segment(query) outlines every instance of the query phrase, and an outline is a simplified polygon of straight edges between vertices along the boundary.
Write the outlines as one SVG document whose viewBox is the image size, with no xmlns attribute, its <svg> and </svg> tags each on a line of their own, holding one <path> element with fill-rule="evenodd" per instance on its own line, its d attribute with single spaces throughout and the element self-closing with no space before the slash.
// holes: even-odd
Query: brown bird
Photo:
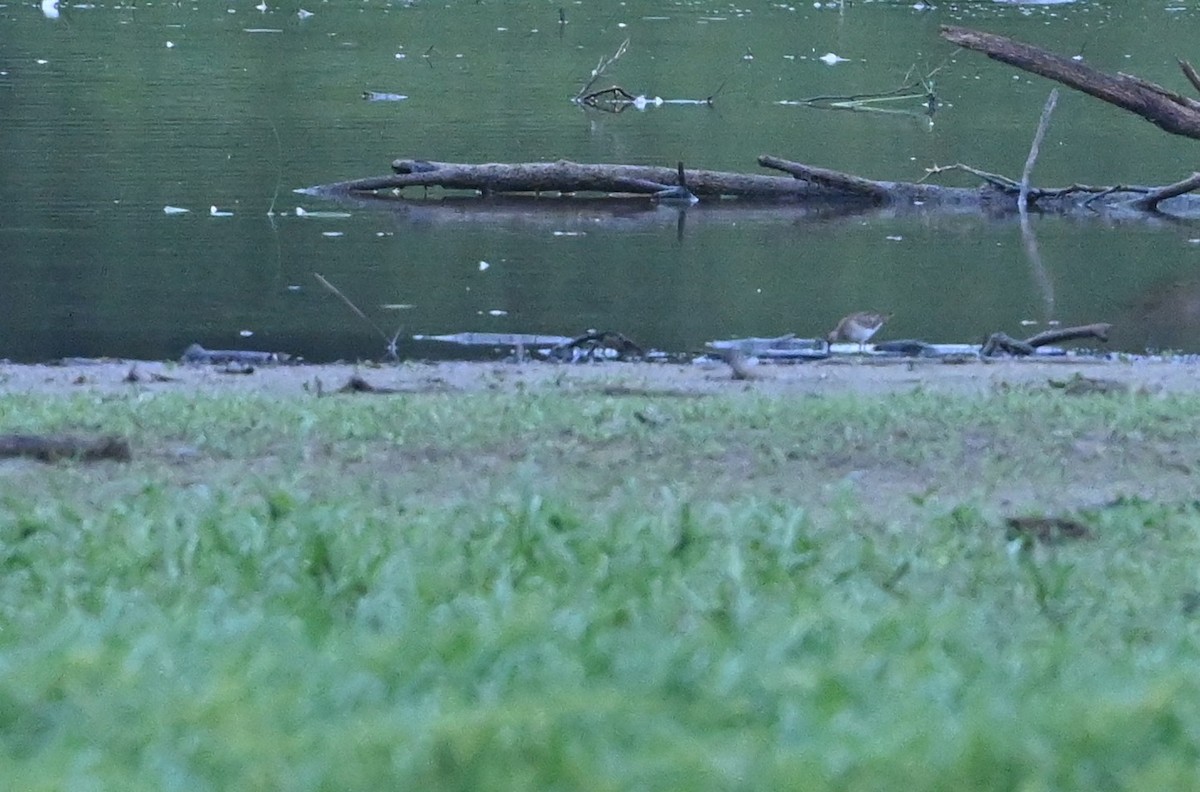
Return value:
<svg viewBox="0 0 1200 792">
<path fill-rule="evenodd" d="M 856 312 L 843 317 L 834 329 L 827 335 L 827 343 L 831 344 L 838 340 L 843 339 L 860 344 L 860 352 L 864 351 L 866 342 L 894 315 L 874 312 Z"/>
</svg>

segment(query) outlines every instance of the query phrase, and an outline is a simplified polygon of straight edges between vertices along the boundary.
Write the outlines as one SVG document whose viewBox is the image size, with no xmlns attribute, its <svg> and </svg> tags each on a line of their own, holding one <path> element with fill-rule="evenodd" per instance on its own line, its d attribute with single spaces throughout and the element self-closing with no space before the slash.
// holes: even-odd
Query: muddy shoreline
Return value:
<svg viewBox="0 0 1200 792">
<path fill-rule="evenodd" d="M 970 360 L 965 362 L 881 359 L 832 360 L 794 365 L 762 365 L 751 368 L 752 379 L 735 381 L 726 365 L 609 362 L 584 364 L 481 362 L 407 362 L 396 366 L 354 363 L 259 366 L 246 373 L 220 366 L 190 366 L 172 362 L 115 360 L 73 361 L 60 364 L 0 364 L 0 392 L 57 395 L 85 392 L 111 393 L 188 391 L 214 395 L 256 393 L 275 396 L 334 395 L 356 375 L 371 386 L 401 393 L 461 393 L 531 389 L 602 391 L 614 395 L 692 396 L 746 392 L 785 395 L 886 394 L 920 389 L 933 393 L 982 395 L 1004 388 L 1062 388 L 1062 383 L 1083 378 L 1099 381 L 1115 392 L 1188 393 L 1200 390 L 1200 366 L 1182 361 L 1162 360 L 1104 361 L 1091 358 L 1068 357 L 1045 359 Z"/>
</svg>

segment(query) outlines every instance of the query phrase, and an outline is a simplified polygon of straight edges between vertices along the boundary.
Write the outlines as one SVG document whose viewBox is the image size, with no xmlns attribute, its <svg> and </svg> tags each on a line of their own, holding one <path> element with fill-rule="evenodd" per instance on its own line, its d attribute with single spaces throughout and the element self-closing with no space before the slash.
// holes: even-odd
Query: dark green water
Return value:
<svg viewBox="0 0 1200 792">
<path fill-rule="evenodd" d="M 1200 228 L 1185 224 L 1112 224 L 1033 218 L 1042 269 L 1032 266 L 1016 222 L 965 217 L 814 220 L 798 213 L 692 209 L 680 233 L 677 211 L 665 209 L 599 216 L 586 209 L 523 213 L 353 209 L 346 218 L 297 217 L 294 210 L 341 211 L 292 189 L 385 172 L 398 156 L 465 162 L 569 159 L 753 170 L 762 152 L 882 179 L 917 179 L 928 165 L 961 162 L 1018 177 L 1050 83 L 954 48 L 936 36 L 940 24 L 962 24 L 999 32 L 1185 90 L 1174 59 L 1195 56 L 1200 14 L 1193 3 L 1131 2 L 1051 4 L 945 3 L 931 9 L 900 3 L 714 5 L 688 2 L 335 2 L 255 7 L 251 2 L 65 6 L 54 20 L 29 3 L 0 5 L 0 357 L 33 360 L 69 355 L 176 357 L 187 344 L 287 350 L 312 360 L 379 356 L 384 343 L 312 278 L 320 271 L 390 332 L 401 324 L 406 335 L 485 331 L 573 334 L 592 326 L 620 330 L 645 345 L 678 350 L 730 335 L 819 334 L 846 312 L 873 308 L 896 312 L 884 336 L 973 341 L 993 329 L 1021 333 L 1020 321 L 1114 322 L 1116 347 L 1200 349 Z M 1170 183 L 1193 171 L 1197 142 L 1168 136 L 1130 115 L 1064 89 L 1033 177 L 1038 184 Z M 774 104 L 780 100 L 889 90 L 939 66 L 935 86 L 945 106 L 932 118 L 825 112 Z M 724 85 L 714 107 L 670 106 L 613 115 L 583 111 L 569 101 L 598 60 L 629 37 L 630 49 L 600 82 L 667 98 L 703 98 Z M 365 89 L 408 95 L 400 102 L 365 102 Z M 829 51 L 849 60 L 831 67 L 816 59 Z"/>
</svg>

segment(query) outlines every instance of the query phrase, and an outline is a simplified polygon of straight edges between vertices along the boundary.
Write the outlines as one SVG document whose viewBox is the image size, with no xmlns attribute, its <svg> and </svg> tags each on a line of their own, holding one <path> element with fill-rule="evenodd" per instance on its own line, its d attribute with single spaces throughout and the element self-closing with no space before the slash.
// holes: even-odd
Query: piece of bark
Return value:
<svg viewBox="0 0 1200 792">
<path fill-rule="evenodd" d="M 61 435 L 1 434 L 0 439 L 0 458 L 27 457 L 46 462 L 52 462 L 67 459 L 86 461 L 109 460 L 126 462 L 132 459 L 130 444 L 124 439 L 116 436 L 86 437 Z"/>
<path fill-rule="evenodd" d="M 1200 139 L 1200 101 L 1191 99 L 1154 83 L 1125 74 L 1111 75 L 1064 56 L 1006 37 L 957 26 L 943 26 L 940 31 L 943 38 L 964 48 L 984 53 L 990 58 L 1056 81 L 1138 115 L 1170 133 Z"/>
<path fill-rule="evenodd" d="M 1074 376 L 1066 380 L 1048 380 L 1048 384 L 1051 388 L 1060 390 L 1067 395 L 1077 396 L 1103 394 L 1123 394 L 1131 392 L 1132 388 L 1129 383 L 1112 379 L 1087 377 L 1077 372 Z"/>
<path fill-rule="evenodd" d="M 206 364 L 239 363 L 249 365 L 266 365 L 284 363 L 291 359 L 289 355 L 285 353 L 239 350 L 210 350 L 203 348 L 200 344 L 192 343 L 185 351 L 181 359 L 182 364 Z"/>
<path fill-rule="evenodd" d="M 361 393 L 384 394 L 393 394 L 401 392 L 392 388 L 375 386 L 370 383 L 357 374 L 350 377 L 348 381 L 337 391 L 340 393 Z"/>
<path fill-rule="evenodd" d="M 147 375 L 142 375 L 136 364 L 131 367 L 122 381 L 126 383 L 133 384 L 144 382 L 148 380 L 152 382 L 172 382 L 177 381 L 173 378 L 162 374 L 158 372 L 152 372 Z"/>
<path fill-rule="evenodd" d="M 1026 516 L 1006 518 L 1006 522 L 1008 540 L 1021 539 L 1028 541 L 1037 541 L 1048 544 L 1055 544 L 1067 540 L 1092 539 L 1094 534 L 1086 525 L 1074 519 L 1057 517 Z"/>
</svg>

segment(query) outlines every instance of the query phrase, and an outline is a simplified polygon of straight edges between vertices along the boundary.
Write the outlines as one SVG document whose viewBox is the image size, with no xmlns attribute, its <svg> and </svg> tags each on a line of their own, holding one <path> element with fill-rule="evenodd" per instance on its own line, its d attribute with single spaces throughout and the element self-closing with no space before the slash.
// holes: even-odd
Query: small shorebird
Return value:
<svg viewBox="0 0 1200 792">
<path fill-rule="evenodd" d="M 858 343 L 861 353 L 865 348 L 865 343 L 894 315 L 874 312 L 856 312 L 843 317 L 828 335 L 826 340 L 829 345 L 840 339 Z"/>
</svg>

